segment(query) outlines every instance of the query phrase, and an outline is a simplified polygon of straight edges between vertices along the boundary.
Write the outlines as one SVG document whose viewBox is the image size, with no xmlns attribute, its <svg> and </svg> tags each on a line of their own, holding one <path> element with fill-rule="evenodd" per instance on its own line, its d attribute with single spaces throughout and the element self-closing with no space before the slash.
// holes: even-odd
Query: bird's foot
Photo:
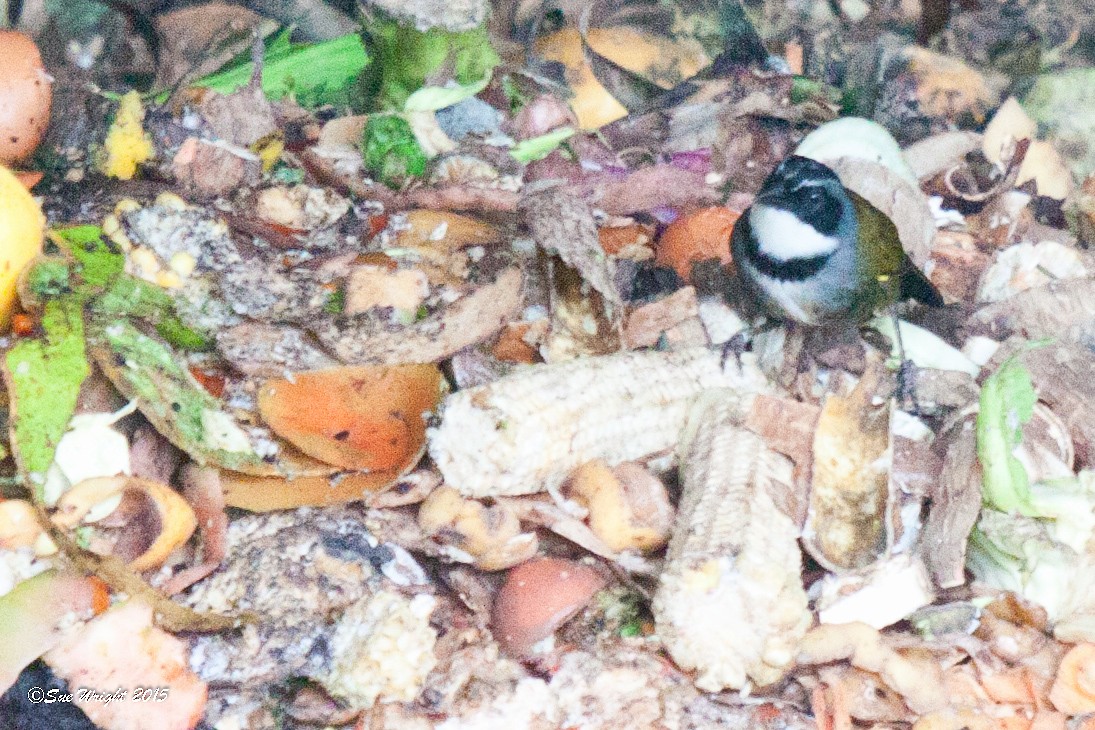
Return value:
<svg viewBox="0 0 1095 730">
<path fill-rule="evenodd" d="M 724 370 L 730 357 L 733 356 L 738 368 L 739 373 L 743 371 L 742 355 L 749 349 L 749 334 L 746 330 L 742 330 L 731 337 L 722 347 L 720 365 L 720 369 Z"/>
</svg>

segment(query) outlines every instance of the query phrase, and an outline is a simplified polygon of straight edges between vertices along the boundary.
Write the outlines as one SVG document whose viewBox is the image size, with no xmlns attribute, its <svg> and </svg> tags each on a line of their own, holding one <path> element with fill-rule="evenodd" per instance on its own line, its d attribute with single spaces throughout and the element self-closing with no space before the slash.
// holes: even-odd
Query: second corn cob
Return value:
<svg viewBox="0 0 1095 730">
<path fill-rule="evenodd" d="M 682 492 L 677 519 L 653 605 L 656 631 L 673 659 L 683 668 L 697 671 L 696 685 L 707 692 L 761 686 L 777 682 L 791 665 L 797 645 L 812 621 L 801 579 L 801 560 L 795 523 L 778 509 L 768 489 L 791 481 L 791 462 L 766 447 L 762 439 L 740 425 L 752 399 L 739 393 L 711 391 L 696 402 L 683 438 L 680 452 Z"/>
<path fill-rule="evenodd" d="M 692 403 L 699 394 L 709 388 L 728 388 L 742 392 L 766 392 L 770 387 L 751 354 L 724 361 L 720 352 L 701 348 L 669 352 L 631 352 L 528 367 L 492 383 L 456 392 L 443 403 L 441 424 L 429 432 L 429 452 L 447 483 L 469 498 L 528 494 L 558 487 L 576 467 L 596 458 L 612 465 L 661 453 L 671 454 L 678 441 Z"/>
</svg>

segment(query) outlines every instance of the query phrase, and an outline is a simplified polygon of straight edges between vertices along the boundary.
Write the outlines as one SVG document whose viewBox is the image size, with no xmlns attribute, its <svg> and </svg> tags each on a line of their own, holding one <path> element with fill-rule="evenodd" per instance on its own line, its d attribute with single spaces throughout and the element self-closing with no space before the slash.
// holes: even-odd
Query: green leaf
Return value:
<svg viewBox="0 0 1095 730">
<path fill-rule="evenodd" d="M 408 112 L 419 111 L 435 111 L 449 107 L 474 96 L 484 89 L 490 81 L 491 77 L 489 73 L 478 81 L 465 85 L 457 84 L 450 86 L 426 86 L 419 89 L 410 95 L 404 105 L 404 111 Z"/>
<path fill-rule="evenodd" d="M 167 344 L 138 330 L 128 320 L 105 325 L 94 324 L 90 337 L 98 364 L 123 395 L 136 400 L 141 411 L 165 438 L 186 452 L 201 465 L 211 463 L 223 468 L 246 471 L 262 465 L 262 460 L 248 444 L 245 448 L 225 448 L 226 441 L 216 430 L 235 422 L 223 409 L 221 402 L 202 388 L 194 379 Z"/>
<path fill-rule="evenodd" d="M 289 45 L 287 33 L 276 37 L 267 50 L 262 69 L 262 89 L 268 99 L 275 100 L 292 95 L 300 105 L 310 108 L 330 104 L 338 106 L 349 106 L 356 95 L 356 83 L 370 60 L 359 34 L 350 34 L 320 43 Z M 199 79 L 193 86 L 208 88 L 223 94 L 229 94 L 246 85 L 251 79 L 253 62 L 247 61 Z"/>
<path fill-rule="evenodd" d="M 101 227 L 93 225 L 84 225 L 51 230 L 51 239 L 62 248 L 70 253 L 78 264 L 77 273 L 84 284 L 93 288 L 103 287 L 124 271 L 125 258 L 123 253 L 103 238 Z"/>
<path fill-rule="evenodd" d="M 524 140 L 516 144 L 510 151 L 510 155 L 519 162 L 526 163 L 542 159 L 556 149 L 565 141 L 575 134 L 575 130 L 569 126 L 560 128 L 539 136 Z"/>
<path fill-rule="evenodd" d="M 1001 512 L 1015 512 L 1032 516 L 1038 514 L 1031 501 L 1029 479 L 1024 466 L 1013 456 L 1013 451 L 1022 441 L 1023 427 L 1032 417 L 1037 397 L 1028 371 L 1018 360 L 1010 359 L 999 370 L 985 381 L 980 393 L 980 407 L 976 427 L 978 457 L 983 469 L 983 500 L 985 504 Z"/>
<path fill-rule="evenodd" d="M 115 319 L 128 316 L 138 317 L 154 325 L 159 333 L 172 345 L 190 351 L 205 351 L 213 346 L 213 338 L 186 325 L 175 313 L 175 302 L 171 295 L 160 287 L 127 274 L 122 274 L 116 278 L 111 286 L 104 294 L 93 301 L 92 308 L 95 313 L 106 319 Z"/>
<path fill-rule="evenodd" d="M 462 86 L 472 85 L 489 76 L 501 60 L 492 47 L 485 27 L 456 32 L 433 28 L 422 31 L 409 24 L 405 24 L 379 15 L 366 29 L 372 50 L 376 56 L 378 84 L 375 102 L 379 109 L 398 110 L 403 109 L 411 95 L 425 85 L 428 80 L 435 83 L 451 80 Z"/>
<path fill-rule="evenodd" d="M 70 291 L 71 268 L 65 261 L 46 259 L 34 264 L 27 274 L 27 282 L 30 292 L 40 300 L 54 298 Z"/>
<path fill-rule="evenodd" d="M 27 474 L 34 487 L 37 500 L 41 498 L 41 487 L 46 471 L 52 463 L 56 448 L 75 410 L 80 387 L 89 372 L 85 348 L 82 306 L 79 297 L 70 296 L 46 302 L 42 320 L 43 334 L 40 338 L 19 340 L 6 354 L 4 373 L 12 405 L 12 445 L 22 471 Z"/>
</svg>

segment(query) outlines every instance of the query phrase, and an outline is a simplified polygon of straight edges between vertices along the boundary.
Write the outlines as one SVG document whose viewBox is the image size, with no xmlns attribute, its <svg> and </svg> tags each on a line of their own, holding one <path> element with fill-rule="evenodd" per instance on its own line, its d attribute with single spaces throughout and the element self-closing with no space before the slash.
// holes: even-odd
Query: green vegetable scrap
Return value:
<svg viewBox="0 0 1095 730">
<path fill-rule="evenodd" d="M 292 95 L 300 105 L 309 108 L 327 105 L 359 107 L 358 79 L 370 60 L 360 36 L 351 34 L 315 44 L 293 44 L 288 41 L 291 29 L 287 29 L 268 42 L 262 67 L 262 89 L 267 98 L 275 100 Z M 208 88 L 219 93 L 228 94 L 249 83 L 253 72 L 253 64 L 247 55 L 233 62 L 228 67 L 194 82 L 194 86 Z"/>
<path fill-rule="evenodd" d="M 1013 453 L 1023 439 L 1023 425 L 1031 420 L 1037 397 L 1028 370 L 1016 359 L 1011 359 L 983 384 L 977 426 L 978 457 L 983 469 L 983 510 L 968 542 L 967 567 L 980 582 L 1004 590 L 1013 591 L 1044 607 L 1052 620 L 1060 620 L 1095 612 L 1095 508 L 1095 472 L 1085 470 L 1074 477 L 1031 483 L 1025 468 Z"/>
<path fill-rule="evenodd" d="M 71 255 L 78 265 L 76 272 L 83 284 L 93 288 L 101 288 L 123 272 L 125 265 L 125 258 L 123 253 L 103 238 L 101 227 L 93 225 L 85 225 L 52 230 L 50 239 Z"/>
<path fill-rule="evenodd" d="M 92 309 L 96 314 L 109 319 L 127 316 L 134 316 L 149 322 L 155 326 L 158 333 L 174 346 L 191 351 L 206 351 L 213 347 L 213 338 L 186 326 L 175 313 L 175 302 L 164 289 L 132 276 L 124 274 L 117 277 L 109 289 L 93 302 Z"/>
<path fill-rule="evenodd" d="M 363 133 L 362 150 L 366 170 L 376 179 L 391 188 L 398 189 L 412 178 L 421 176 L 425 173 L 427 157 L 418 142 L 408 122 L 398 115 L 373 115 L 367 122 Z"/>
<path fill-rule="evenodd" d="M 457 32 L 436 28 L 421 31 L 410 25 L 386 18 L 380 18 L 367 27 L 371 50 L 375 52 L 377 63 L 375 70 L 377 74 L 375 104 L 380 109 L 401 110 L 414 92 L 428 84 L 442 86 L 446 81 L 453 80 L 461 86 L 469 86 L 489 79 L 491 73 L 501 60 L 492 47 L 485 27 Z"/>
<path fill-rule="evenodd" d="M 1061 620 L 1077 614 L 1092 612 L 1091 597 L 1095 595 L 1095 553 L 1078 541 L 1090 539 L 1094 533 L 1089 527 L 1086 531 L 1075 531 L 1076 524 L 1047 515 L 1040 519 L 985 509 L 968 543 L 967 566 L 979 582 L 1004 590 L 1012 591 L 1045 608 L 1051 620 Z M 1095 514 L 1095 473 L 1086 472 L 1071 480 L 1063 495 L 1072 514 Z"/>
<path fill-rule="evenodd" d="M 39 301 L 50 298 L 55 298 L 71 290 L 70 273 L 70 267 L 66 262 L 53 259 L 44 259 L 33 265 L 27 274 L 27 283 L 31 294 Z"/>
<path fill-rule="evenodd" d="M 341 314 L 344 310 L 345 306 L 345 291 L 342 287 L 331 293 L 323 305 L 323 311 L 328 314 L 335 315 Z"/>
<path fill-rule="evenodd" d="M 141 332 L 130 321 L 94 324 L 89 331 L 93 355 L 102 370 L 124 396 L 137 400 L 142 413 L 169 440 L 201 464 L 213 463 L 220 467 L 251 473 L 266 470 L 261 458 L 256 454 L 247 436 L 223 409 L 221 403 L 200 386 L 179 362 L 167 344 Z"/>
<path fill-rule="evenodd" d="M 575 134 L 575 130 L 570 126 L 560 128 L 539 136 L 524 140 L 516 144 L 510 151 L 510 155 L 519 162 L 526 163 L 542 159 Z"/>
<path fill-rule="evenodd" d="M 174 298 L 164 289 L 124 272 L 125 255 L 102 236 L 101 228 L 93 224 L 53 230 L 50 239 L 71 256 L 75 263 L 72 268 L 60 261 L 45 260 L 36 265 L 30 275 L 31 292 L 43 298 L 72 289 L 84 301 L 90 301 L 90 311 L 103 318 L 137 317 L 150 323 L 174 346 L 191 351 L 204 351 L 213 347 L 212 337 L 188 326 L 177 316 Z"/>
<path fill-rule="evenodd" d="M 52 463 L 56 448 L 75 410 L 79 388 L 89 373 L 85 347 L 82 303 L 78 297 L 71 295 L 46 302 L 42 322 L 43 336 L 32 339 L 21 339 L 7 352 L 4 371 L 14 419 L 11 444 L 22 471 L 29 475 L 38 499 L 46 471 Z"/>
<path fill-rule="evenodd" d="M 980 409 L 977 421 L 977 452 L 983 471 L 983 501 L 989 507 L 1004 512 L 1018 512 L 1025 515 L 1035 515 L 1035 509 L 1031 502 L 1029 480 L 1025 469 L 1012 452 L 1022 441 L 1023 427 L 1032 417 L 1037 398 L 1028 371 L 1018 360 L 1009 360 L 992 376 L 985 381 L 980 394 Z"/>
</svg>

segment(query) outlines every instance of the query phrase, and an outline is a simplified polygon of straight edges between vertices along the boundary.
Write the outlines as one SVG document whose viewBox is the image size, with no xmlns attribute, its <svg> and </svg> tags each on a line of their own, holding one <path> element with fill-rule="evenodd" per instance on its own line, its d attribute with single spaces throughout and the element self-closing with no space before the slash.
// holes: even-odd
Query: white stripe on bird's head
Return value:
<svg viewBox="0 0 1095 730">
<path fill-rule="evenodd" d="M 792 212 L 762 204 L 753 204 L 749 214 L 749 224 L 753 235 L 756 240 L 759 251 L 768 257 L 780 261 L 807 258 L 829 254 L 839 247 L 839 238 L 823 235 L 807 222 L 801 220 Z"/>
</svg>

